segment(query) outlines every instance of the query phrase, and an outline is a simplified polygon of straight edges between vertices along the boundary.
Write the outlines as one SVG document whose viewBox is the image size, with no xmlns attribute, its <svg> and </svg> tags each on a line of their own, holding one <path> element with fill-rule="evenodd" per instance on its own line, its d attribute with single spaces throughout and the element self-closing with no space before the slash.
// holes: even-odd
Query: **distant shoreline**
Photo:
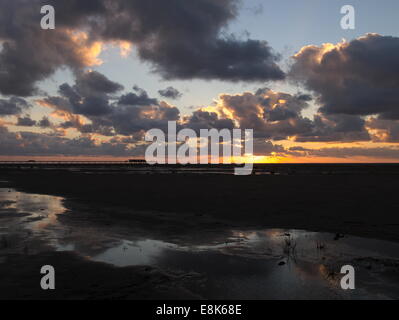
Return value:
<svg viewBox="0 0 399 320">
<path fill-rule="evenodd" d="M 89 171 L 102 172 L 114 172 L 119 171 L 124 172 L 128 171 L 140 173 L 153 174 L 177 174 L 181 173 L 188 174 L 234 174 L 233 170 L 238 167 L 236 164 L 211 164 L 199 165 L 162 164 L 150 165 L 144 162 L 115 161 L 10 161 L 0 161 L 0 171 L 8 172 L 17 171 L 38 171 L 42 170 L 47 171 L 57 171 L 72 170 L 85 172 Z M 391 163 L 323 163 L 317 164 L 313 163 L 291 164 L 254 164 L 253 175 L 287 175 L 320 174 L 324 175 L 349 174 L 382 174 L 399 175 L 399 164 Z"/>
</svg>

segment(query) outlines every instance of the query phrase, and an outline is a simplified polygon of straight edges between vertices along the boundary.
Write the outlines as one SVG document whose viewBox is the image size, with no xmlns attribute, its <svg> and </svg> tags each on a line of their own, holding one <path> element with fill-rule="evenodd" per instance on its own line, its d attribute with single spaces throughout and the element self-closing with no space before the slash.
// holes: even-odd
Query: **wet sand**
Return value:
<svg viewBox="0 0 399 320">
<path fill-rule="evenodd" d="M 140 300 L 195 299 L 200 298 L 184 288 L 185 283 L 190 282 L 190 275 L 167 273 L 158 269 L 146 266 L 121 268 L 101 263 L 89 261 L 71 252 L 48 252 L 28 256 L 24 255 L 8 255 L 5 263 L 0 263 L 0 300 L 7 300 L 95 300 Z M 56 271 L 56 290 L 43 291 L 39 285 L 42 274 L 38 272 L 43 265 L 52 265 Z"/>
<path fill-rule="evenodd" d="M 344 233 L 373 238 L 399 241 L 399 199 L 397 195 L 397 186 L 399 175 L 387 173 L 383 174 L 350 174 L 328 175 L 318 173 L 302 175 L 257 176 L 241 177 L 230 175 L 194 175 L 186 174 L 142 175 L 138 174 L 53 171 L 33 171 L 0 172 L 0 180 L 9 180 L 9 186 L 28 192 L 55 195 L 71 199 L 100 213 L 103 206 L 114 207 L 113 218 L 116 222 L 120 212 L 128 219 L 119 208 L 126 208 L 151 212 L 172 213 L 174 218 L 184 223 L 187 217 L 194 221 L 196 217 L 208 216 L 227 224 L 249 227 L 289 228 Z"/>
<path fill-rule="evenodd" d="M 369 175 L 327 175 L 321 174 L 238 177 L 225 175 L 142 175 L 117 173 L 22 171 L 0 172 L 0 188 L 7 187 L 10 193 L 4 194 L 1 202 L 0 257 L 0 299 L 195 299 L 199 298 L 228 299 L 319 299 L 336 299 L 399 298 L 399 270 L 395 242 L 399 240 L 398 202 L 395 195 L 396 175 L 383 174 Z M 337 288 L 339 280 L 339 266 L 349 262 L 359 268 L 361 289 L 353 294 L 345 294 Z M 58 287 L 55 293 L 44 292 L 37 286 L 40 279 L 39 266 L 52 263 L 56 266 Z M 291 248 L 286 249 L 287 238 L 300 243 L 293 261 Z M 316 247 L 320 240 L 327 249 L 321 252 Z M 371 239 L 390 240 L 387 243 Z M 309 230 L 303 233 L 292 229 Z"/>
</svg>

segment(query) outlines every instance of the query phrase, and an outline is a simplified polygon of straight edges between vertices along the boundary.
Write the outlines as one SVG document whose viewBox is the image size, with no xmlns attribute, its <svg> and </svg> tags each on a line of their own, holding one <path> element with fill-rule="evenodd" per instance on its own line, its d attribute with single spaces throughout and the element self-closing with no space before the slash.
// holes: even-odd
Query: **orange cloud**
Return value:
<svg viewBox="0 0 399 320">
<path fill-rule="evenodd" d="M 88 34 L 82 31 L 66 30 L 66 33 L 70 39 L 75 45 L 75 52 L 82 60 L 85 66 L 97 66 L 102 64 L 103 62 L 99 57 L 103 49 L 104 43 L 100 41 L 95 41 L 93 42 L 89 40 Z"/>
<path fill-rule="evenodd" d="M 121 57 L 125 58 L 129 56 L 131 54 L 132 48 L 132 44 L 130 42 L 124 41 L 119 41 L 118 44 L 120 51 L 120 53 Z"/>
<path fill-rule="evenodd" d="M 344 39 L 343 38 L 342 42 L 335 44 L 329 43 L 325 43 L 320 46 L 312 45 L 308 45 L 301 48 L 293 57 L 295 58 L 299 58 L 307 52 L 311 51 L 312 53 L 317 55 L 312 55 L 312 58 L 316 60 L 319 64 L 321 63 L 324 56 L 326 54 L 333 51 L 333 50 L 337 50 L 339 53 L 341 49 L 345 48 L 350 44 Z"/>
</svg>

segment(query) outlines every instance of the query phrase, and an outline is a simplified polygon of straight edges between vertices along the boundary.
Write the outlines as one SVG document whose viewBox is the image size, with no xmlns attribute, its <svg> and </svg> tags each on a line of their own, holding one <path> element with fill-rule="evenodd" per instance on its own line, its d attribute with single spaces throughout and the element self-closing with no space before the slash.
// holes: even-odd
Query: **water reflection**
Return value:
<svg viewBox="0 0 399 320">
<path fill-rule="evenodd" d="M 24 216 L 21 222 L 26 223 L 28 228 L 32 229 L 34 231 L 39 231 L 51 226 L 57 224 L 57 215 L 65 212 L 66 211 L 62 203 L 63 198 L 51 196 L 30 194 L 16 191 L 12 189 L 6 189 L 2 188 L 0 191 L 0 204 L 1 214 L 4 216 L 7 212 L 10 216 L 14 213 L 17 216 Z"/>
<path fill-rule="evenodd" d="M 110 263 L 119 266 L 144 265 L 153 265 L 157 264 L 157 259 L 162 255 L 165 250 L 179 250 L 178 246 L 160 241 L 147 239 L 145 240 L 135 242 L 123 240 L 121 244 L 114 248 L 111 248 L 100 254 L 93 257 L 93 260 Z"/>
<path fill-rule="evenodd" d="M 174 238 L 154 232 L 154 228 L 147 228 L 139 219 L 135 222 L 136 228 L 115 226 L 104 223 L 94 214 L 88 215 L 78 214 L 72 219 L 67 219 L 71 213 L 64 207 L 64 199 L 50 196 L 29 194 L 9 189 L 0 189 L 0 236 L 8 241 L 18 227 L 28 230 L 28 238 L 24 240 L 25 246 L 40 239 L 57 251 L 72 251 L 94 261 L 109 263 L 118 266 L 151 265 L 167 270 L 198 273 L 204 276 L 204 280 L 193 285 L 193 290 L 207 298 L 240 299 L 297 299 L 340 298 L 399 297 L 399 281 L 385 275 L 395 270 L 389 267 L 394 259 L 399 259 L 399 244 L 383 241 L 340 235 L 294 230 L 269 229 L 265 230 L 242 230 L 220 229 L 217 237 L 210 231 L 205 229 L 192 238 Z M 339 289 L 339 271 L 341 266 L 348 263 L 359 266 L 359 289 L 354 292 L 345 292 Z M 49 250 L 47 245 L 43 250 Z"/>
</svg>

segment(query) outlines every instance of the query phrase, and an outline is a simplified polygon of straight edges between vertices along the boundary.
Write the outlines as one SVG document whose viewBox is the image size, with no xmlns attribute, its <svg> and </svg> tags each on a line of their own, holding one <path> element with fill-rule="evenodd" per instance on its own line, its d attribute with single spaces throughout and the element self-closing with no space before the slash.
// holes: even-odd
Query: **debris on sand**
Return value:
<svg viewBox="0 0 399 320">
<path fill-rule="evenodd" d="M 345 237 L 345 235 L 343 234 L 337 233 L 334 238 L 334 241 L 337 241 Z"/>
</svg>

